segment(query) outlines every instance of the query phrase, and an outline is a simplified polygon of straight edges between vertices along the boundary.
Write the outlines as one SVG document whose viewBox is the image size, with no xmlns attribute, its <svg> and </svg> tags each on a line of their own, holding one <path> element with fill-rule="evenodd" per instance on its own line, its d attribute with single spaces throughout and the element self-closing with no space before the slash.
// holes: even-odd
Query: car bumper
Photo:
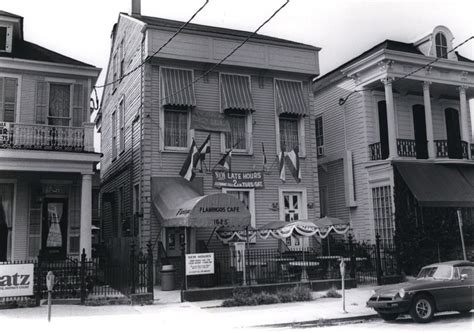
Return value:
<svg viewBox="0 0 474 333">
<path fill-rule="evenodd" d="M 408 312 L 410 308 L 411 302 L 410 300 L 401 300 L 379 301 L 373 301 L 369 300 L 367 303 L 367 307 L 369 307 L 373 308 L 376 312 L 383 313 L 406 313 Z"/>
</svg>

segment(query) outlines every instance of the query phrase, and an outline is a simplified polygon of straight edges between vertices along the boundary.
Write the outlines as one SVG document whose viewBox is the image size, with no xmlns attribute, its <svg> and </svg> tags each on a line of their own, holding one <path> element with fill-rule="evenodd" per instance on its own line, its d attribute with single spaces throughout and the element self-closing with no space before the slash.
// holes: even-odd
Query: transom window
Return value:
<svg viewBox="0 0 474 333">
<path fill-rule="evenodd" d="M 164 111 L 164 141 L 165 147 L 171 147 L 186 148 L 188 145 L 188 118 L 189 112 L 185 110 L 166 108 Z"/>
<path fill-rule="evenodd" d="M 226 117 L 229 123 L 231 131 L 230 133 L 225 133 L 225 149 L 244 150 L 247 148 L 247 114 L 227 114 Z"/>
<path fill-rule="evenodd" d="M 436 52 L 436 56 L 439 58 L 443 58 L 447 59 L 447 51 L 448 53 L 447 41 L 446 37 L 443 33 L 439 32 L 438 32 L 435 37 Z"/>
<path fill-rule="evenodd" d="M 295 147 L 299 146 L 299 141 L 298 136 L 299 138 L 298 123 L 298 117 L 294 116 L 286 115 L 281 115 L 279 118 L 280 142 L 281 149 L 287 151 L 292 151 Z"/>
</svg>

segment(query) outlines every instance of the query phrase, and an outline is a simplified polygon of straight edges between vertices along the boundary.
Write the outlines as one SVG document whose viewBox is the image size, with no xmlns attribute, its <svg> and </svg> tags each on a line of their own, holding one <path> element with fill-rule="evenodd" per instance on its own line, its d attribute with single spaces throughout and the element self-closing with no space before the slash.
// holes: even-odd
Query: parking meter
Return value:
<svg viewBox="0 0 474 333">
<path fill-rule="evenodd" d="M 342 257 L 340 257 L 340 264 L 341 282 L 342 294 L 343 308 L 343 312 L 345 313 L 347 312 L 345 308 L 345 269 L 345 265 L 344 258 Z"/>
<path fill-rule="evenodd" d="M 55 277 L 52 271 L 48 271 L 47 275 L 46 276 L 46 284 L 48 291 L 48 322 L 50 322 L 51 318 L 51 296 L 55 281 Z"/>
</svg>

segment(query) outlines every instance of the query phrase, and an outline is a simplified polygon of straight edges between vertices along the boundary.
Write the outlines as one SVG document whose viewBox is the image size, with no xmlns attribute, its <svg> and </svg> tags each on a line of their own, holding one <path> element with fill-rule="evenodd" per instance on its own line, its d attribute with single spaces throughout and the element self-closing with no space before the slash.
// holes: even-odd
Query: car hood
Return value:
<svg viewBox="0 0 474 333">
<path fill-rule="evenodd" d="M 389 285 L 384 286 L 375 290 L 375 294 L 378 295 L 389 295 L 393 296 L 402 288 L 406 290 L 404 291 L 409 291 L 415 289 L 422 289 L 434 283 L 435 280 L 423 279 L 415 279 L 417 280 L 413 280 L 401 283 Z"/>
</svg>

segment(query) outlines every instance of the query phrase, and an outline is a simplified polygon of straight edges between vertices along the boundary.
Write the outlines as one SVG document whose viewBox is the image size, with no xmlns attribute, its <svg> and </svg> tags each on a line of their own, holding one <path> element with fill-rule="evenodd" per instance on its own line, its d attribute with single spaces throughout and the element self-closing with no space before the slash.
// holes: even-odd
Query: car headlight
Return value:
<svg viewBox="0 0 474 333">
<path fill-rule="evenodd" d="M 402 288 L 398 291 L 398 295 L 399 293 L 400 298 L 404 298 L 406 294 L 405 290 Z"/>
</svg>

